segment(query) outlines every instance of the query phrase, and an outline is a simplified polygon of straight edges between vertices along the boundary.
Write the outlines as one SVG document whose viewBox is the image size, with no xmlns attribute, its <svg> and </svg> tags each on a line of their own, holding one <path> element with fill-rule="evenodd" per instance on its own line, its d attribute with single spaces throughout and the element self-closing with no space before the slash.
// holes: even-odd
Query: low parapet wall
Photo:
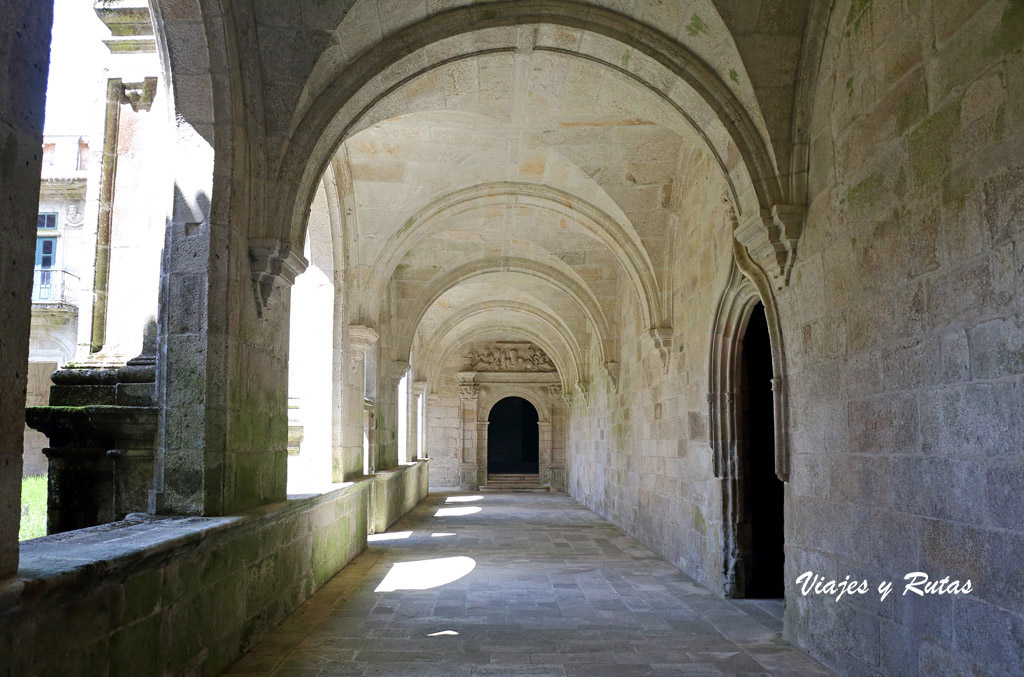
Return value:
<svg viewBox="0 0 1024 677">
<path fill-rule="evenodd" d="M 10 676 L 72 674 L 85 675 L 220 674 L 265 632 L 271 629 L 366 547 L 367 519 L 372 489 L 381 480 L 389 487 L 395 480 L 367 478 L 321 495 L 295 498 L 230 517 L 139 518 L 42 538 L 22 544 L 18 576 L 0 582 L 0 672 Z M 383 501 L 406 509 L 412 499 L 404 495 Z M 416 476 L 420 471 L 411 467 L 394 479 Z"/>
<path fill-rule="evenodd" d="M 373 476 L 374 486 L 371 507 L 370 526 L 373 533 L 383 532 L 426 497 L 428 493 L 429 474 L 428 469 L 429 461 L 421 460 L 413 464 L 405 465 L 393 470 L 379 471 Z"/>
</svg>

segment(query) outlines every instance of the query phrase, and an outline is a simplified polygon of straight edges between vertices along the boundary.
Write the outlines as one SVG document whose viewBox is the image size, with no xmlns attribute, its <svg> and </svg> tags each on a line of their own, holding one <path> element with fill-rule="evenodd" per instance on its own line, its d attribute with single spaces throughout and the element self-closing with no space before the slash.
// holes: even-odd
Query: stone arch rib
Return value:
<svg viewBox="0 0 1024 677">
<path fill-rule="evenodd" d="M 751 114 L 710 65 L 666 34 L 616 12 L 571 0 L 508 0 L 478 5 L 471 5 L 440 12 L 397 31 L 356 58 L 331 82 L 296 124 L 278 159 L 277 176 L 288 197 L 281 201 L 281 209 L 290 210 L 278 214 L 278 222 L 294 225 L 301 232 L 308 189 L 335 149 L 349 132 L 347 127 L 326 137 L 334 114 L 385 68 L 426 45 L 473 30 L 528 24 L 551 24 L 580 29 L 614 39 L 649 56 L 687 83 L 708 103 L 735 143 L 749 175 L 759 208 L 736 234 L 768 265 L 778 287 L 786 282 L 792 263 L 792 252 L 802 224 L 802 211 L 792 205 L 793 199 L 774 164 L 770 141 L 762 136 Z M 302 176 L 298 182 L 288 178 Z"/>
<path fill-rule="evenodd" d="M 388 280 L 405 254 L 421 239 L 432 233 L 433 224 L 439 224 L 447 213 L 461 209 L 465 210 L 481 208 L 513 198 L 517 205 L 526 205 L 553 212 L 581 223 L 590 233 L 612 251 L 626 274 L 640 302 L 642 320 L 647 328 L 667 326 L 668 321 L 663 312 L 660 290 L 651 261 L 632 225 L 620 223 L 604 210 L 583 199 L 560 189 L 535 183 L 498 181 L 480 184 L 451 192 L 428 205 L 407 221 L 400 230 L 383 248 L 385 255 L 372 264 L 372 276 L 368 287 L 373 294 L 382 295 Z"/>
<path fill-rule="evenodd" d="M 517 273 L 542 280 L 564 293 L 575 302 L 585 316 L 598 337 L 598 343 L 603 362 L 609 362 L 616 354 L 610 325 L 597 300 L 584 283 L 549 265 L 528 259 L 516 257 L 502 257 L 471 262 L 436 277 L 430 281 L 415 301 L 413 309 L 400 334 L 401 339 L 400 354 L 409 354 L 415 331 L 429 308 L 442 294 L 462 282 L 491 273 Z"/>
</svg>

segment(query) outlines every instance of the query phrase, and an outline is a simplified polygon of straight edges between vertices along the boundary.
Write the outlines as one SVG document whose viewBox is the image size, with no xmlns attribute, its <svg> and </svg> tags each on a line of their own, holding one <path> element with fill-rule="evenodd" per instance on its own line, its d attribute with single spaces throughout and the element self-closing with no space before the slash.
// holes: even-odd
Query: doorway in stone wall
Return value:
<svg viewBox="0 0 1024 677">
<path fill-rule="evenodd" d="M 487 454 L 488 476 L 536 476 L 539 471 L 539 444 L 538 413 L 535 407 L 526 399 L 518 397 L 508 397 L 501 400 L 493 406 L 488 417 Z"/>
<path fill-rule="evenodd" d="M 784 484 L 776 475 L 775 460 L 774 399 L 772 389 L 773 370 L 771 346 L 764 307 L 759 302 L 753 309 L 743 336 L 740 367 L 739 420 L 740 454 L 739 458 L 740 500 L 739 558 L 741 563 L 742 596 L 747 598 L 776 599 L 784 596 Z"/>
</svg>

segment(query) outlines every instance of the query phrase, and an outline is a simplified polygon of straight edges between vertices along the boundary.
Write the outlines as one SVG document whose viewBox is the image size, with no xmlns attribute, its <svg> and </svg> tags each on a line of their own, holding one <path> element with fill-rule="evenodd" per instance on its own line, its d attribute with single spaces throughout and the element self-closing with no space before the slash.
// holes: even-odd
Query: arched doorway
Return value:
<svg viewBox="0 0 1024 677">
<path fill-rule="evenodd" d="M 743 336 L 741 352 L 739 414 L 741 502 L 739 552 L 741 564 L 741 596 L 749 598 L 782 598 L 784 593 L 784 531 L 783 524 L 784 484 L 776 475 L 772 352 L 764 306 L 759 302 L 753 309 Z"/>
<path fill-rule="evenodd" d="M 538 413 L 535 407 L 526 399 L 514 396 L 505 398 L 496 403 L 489 413 L 488 424 L 487 465 L 489 475 L 515 474 L 520 475 L 536 475 L 539 471 L 539 444 Z"/>
</svg>

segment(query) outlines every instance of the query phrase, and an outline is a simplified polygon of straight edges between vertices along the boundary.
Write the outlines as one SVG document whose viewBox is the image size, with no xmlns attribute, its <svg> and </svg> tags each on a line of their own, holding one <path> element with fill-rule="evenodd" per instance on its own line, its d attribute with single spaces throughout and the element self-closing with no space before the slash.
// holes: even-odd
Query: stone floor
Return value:
<svg viewBox="0 0 1024 677">
<path fill-rule="evenodd" d="M 736 602 L 716 597 L 620 530 L 563 494 L 493 493 L 432 495 L 387 533 L 371 537 L 369 548 L 230 669 L 228 674 L 291 677 L 342 675 L 476 676 L 607 675 L 614 677 L 688 675 L 823 675 L 832 674 L 780 638 L 782 608 L 779 602 Z"/>
</svg>

